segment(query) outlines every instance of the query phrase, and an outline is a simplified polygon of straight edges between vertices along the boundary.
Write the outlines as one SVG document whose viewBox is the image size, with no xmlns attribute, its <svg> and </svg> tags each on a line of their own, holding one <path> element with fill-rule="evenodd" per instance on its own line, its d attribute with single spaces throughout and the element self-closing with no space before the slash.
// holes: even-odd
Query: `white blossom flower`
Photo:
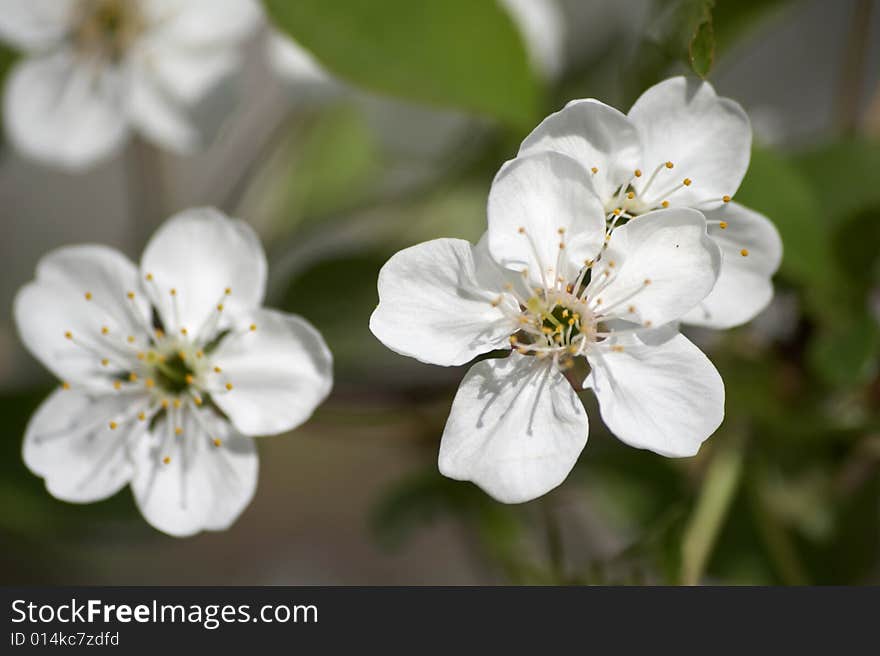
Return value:
<svg viewBox="0 0 880 656">
<path fill-rule="evenodd" d="M 581 163 L 602 201 L 610 227 L 660 208 L 690 207 L 703 211 L 709 224 L 709 234 L 723 250 L 723 263 L 717 287 L 703 302 L 681 319 L 687 323 L 717 328 L 733 327 L 749 321 L 767 305 L 774 294 L 771 278 L 781 262 L 782 246 L 777 230 L 767 218 L 732 201 L 749 165 L 752 132 L 746 112 L 734 101 L 718 96 L 709 83 L 677 77 L 660 82 L 643 93 L 626 115 L 594 99 L 575 100 L 544 120 L 521 144 L 520 156 L 549 151 L 567 154 Z"/>
<path fill-rule="evenodd" d="M 723 420 L 724 386 L 712 363 L 689 341 L 667 325 L 685 315 L 711 292 L 718 275 L 721 253 L 707 234 L 705 218 L 689 207 L 651 211 L 611 232 L 606 245 L 605 211 L 575 160 L 557 153 L 546 152 L 509 161 L 497 175 L 489 195 L 489 231 L 476 247 L 459 239 L 437 239 L 397 252 L 381 270 L 378 283 L 380 302 L 369 323 L 374 334 L 392 350 L 435 365 L 460 365 L 494 349 L 513 348 L 508 358 L 483 360 L 472 366 L 456 394 L 441 442 L 439 464 L 442 473 L 456 479 L 473 481 L 499 501 L 514 503 L 533 499 L 562 483 L 588 440 L 588 418 L 565 372 L 584 358 L 591 368 L 583 383 L 596 393 L 604 422 L 617 437 L 628 444 L 672 457 L 691 456 Z"/>
<path fill-rule="evenodd" d="M 174 216 L 151 238 L 142 258 L 140 272 L 122 253 L 97 245 L 64 247 L 48 254 L 37 264 L 36 279 L 22 288 L 15 299 L 14 315 L 22 340 L 35 357 L 64 382 L 39 408 L 28 425 L 22 452 L 26 465 L 45 480 L 49 493 L 64 501 L 84 503 L 109 497 L 129 483 L 142 514 L 156 529 L 178 536 L 228 528 L 248 504 L 256 487 L 258 464 L 253 436 L 285 432 L 303 423 L 328 394 L 332 383 L 332 357 L 320 335 L 302 318 L 262 307 L 266 277 L 266 257 L 252 228 L 211 209 L 195 209 Z"/>
<path fill-rule="evenodd" d="M 239 68 L 241 44 L 260 25 L 261 11 L 255 0 L 4 0 L 0 20 L 0 39 L 25 52 L 25 58 L 10 73 L 4 96 L 4 117 L 9 138 L 18 149 L 34 159 L 75 169 L 85 168 L 119 149 L 133 129 L 166 148 L 181 152 L 193 150 L 203 138 L 191 117 L 192 110 L 223 80 Z"/>
</svg>

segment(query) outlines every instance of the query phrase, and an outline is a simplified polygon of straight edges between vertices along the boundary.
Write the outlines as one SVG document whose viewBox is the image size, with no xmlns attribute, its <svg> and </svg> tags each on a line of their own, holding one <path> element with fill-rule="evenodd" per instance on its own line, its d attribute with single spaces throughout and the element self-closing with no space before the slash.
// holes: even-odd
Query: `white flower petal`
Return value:
<svg viewBox="0 0 880 656">
<path fill-rule="evenodd" d="M 682 335 L 676 333 L 664 341 L 654 340 L 649 345 L 634 337 L 624 341 L 622 351 L 600 346 L 601 354 L 587 353 L 592 370 L 584 385 L 592 388 L 598 398 L 601 415 L 607 427 L 622 441 L 632 446 L 650 450 L 669 457 L 686 457 L 696 454 L 702 442 L 718 428 L 724 416 L 724 388 L 722 379 L 713 365 L 699 349 Z"/>
<path fill-rule="evenodd" d="M 448 366 L 466 363 L 481 353 L 509 346 L 508 338 L 516 330 L 502 308 L 492 304 L 499 299 L 503 288 L 501 273 L 489 257 L 484 246 L 473 247 L 469 242 L 457 239 L 436 239 L 403 250 L 395 254 L 381 269 L 378 280 L 379 304 L 370 319 L 370 329 L 377 338 L 393 351 L 433 364 Z M 517 313 L 517 308 L 508 301 L 508 313 Z M 498 277 L 492 279 L 493 269 Z"/>
<path fill-rule="evenodd" d="M 26 60 L 14 67 L 9 77 L 4 98 L 4 118 L 9 139 L 22 153 L 37 160 L 76 170 L 86 168 L 121 147 L 127 135 L 128 126 L 124 108 L 124 87 L 120 72 L 108 67 L 95 67 L 93 62 L 77 61 L 69 50 L 54 54 Z"/>
<path fill-rule="evenodd" d="M 773 224 L 763 215 L 733 202 L 705 213 L 709 223 L 709 235 L 721 248 L 723 259 L 719 277 L 712 291 L 697 307 L 683 317 L 682 322 L 722 329 L 733 327 L 750 321 L 768 305 L 773 295 L 772 276 L 779 267 L 782 256 L 782 243 L 778 232 Z M 720 221 L 725 222 L 726 228 L 720 228 Z"/>
<path fill-rule="evenodd" d="M 303 84 L 319 86 L 326 86 L 328 91 L 339 86 L 316 60 L 313 55 L 286 35 L 276 31 L 271 33 L 266 42 L 266 51 L 269 62 L 272 68 L 280 77 L 293 83 L 298 86 Z"/>
<path fill-rule="evenodd" d="M 59 42 L 64 38 L 77 0 L 4 0 L 0 14 L 0 39 L 19 49 L 32 51 L 43 50 Z"/>
<path fill-rule="evenodd" d="M 606 202 L 620 186 L 629 183 L 642 160 L 641 146 L 637 129 L 626 116 L 614 108 L 593 99 L 583 99 L 570 101 L 563 109 L 545 118 L 522 143 L 519 152 L 519 156 L 528 155 L 549 150 L 570 156 L 587 169 L 594 188 L 601 199 Z"/>
<path fill-rule="evenodd" d="M 258 237 L 251 227 L 241 221 L 229 218 L 214 208 L 199 208 L 184 211 L 168 220 L 152 237 L 146 248 L 141 261 L 142 276 L 152 275 L 154 301 L 168 331 L 184 328 L 194 335 L 222 302 L 230 312 L 251 310 L 261 304 L 264 296 L 267 271 L 266 258 Z M 224 292 L 227 288 L 232 292 L 227 297 Z"/>
<path fill-rule="evenodd" d="M 251 36 L 260 25 L 263 19 L 260 4 L 254 0 L 143 0 L 142 7 L 153 28 L 154 33 L 169 41 L 173 41 L 185 48 L 207 50 L 237 44 Z"/>
<path fill-rule="evenodd" d="M 145 300 L 136 294 L 133 301 L 127 298 L 128 292 L 139 289 L 137 269 L 126 257 L 113 249 L 101 246 L 84 245 L 59 248 L 44 256 L 37 267 L 35 280 L 20 289 L 14 303 L 14 315 L 18 331 L 25 346 L 45 366 L 62 380 L 91 385 L 98 377 L 104 377 L 104 385 L 110 385 L 100 362 L 102 354 L 145 346 L 145 322 L 150 313 Z M 130 335 L 136 337 L 135 345 L 129 345 L 125 340 Z M 135 311 L 143 318 L 143 323 L 137 320 Z M 65 338 L 69 330 L 73 339 Z M 109 333 L 101 334 L 105 326 Z"/>
<path fill-rule="evenodd" d="M 23 447 L 23 461 L 33 473 L 45 479 L 46 488 L 54 497 L 68 502 L 83 503 L 97 501 L 113 495 L 129 482 L 132 473 L 127 450 L 128 442 L 144 429 L 130 414 L 135 402 L 131 396 L 109 395 L 91 397 L 76 390 L 57 390 L 40 406 L 28 424 Z M 111 429 L 109 423 L 115 419 L 118 423 L 117 429 Z M 121 417 L 127 413 L 133 421 L 123 422 Z"/>
<path fill-rule="evenodd" d="M 253 439 L 238 434 L 228 424 L 209 411 L 200 411 L 201 422 L 197 421 L 192 411 L 186 411 L 180 424 L 182 435 L 174 435 L 175 426 L 164 419 L 159 421 L 148 439 L 142 439 L 133 454 L 134 468 L 132 487 L 137 504 L 145 519 L 158 530 L 177 537 L 189 536 L 204 530 L 224 530 L 231 525 L 249 503 L 255 492 L 258 475 L 258 457 Z"/>
<path fill-rule="evenodd" d="M 704 215 L 695 210 L 680 208 L 650 212 L 631 220 L 625 225 L 615 229 L 601 259 L 592 269 L 592 277 L 587 294 L 597 305 L 597 312 L 605 316 L 639 321 L 649 326 L 657 326 L 678 319 L 693 308 L 709 294 L 717 279 L 721 263 L 719 247 L 708 237 Z M 606 271 L 610 281 L 606 281 Z"/>
<path fill-rule="evenodd" d="M 501 0 L 502 4 L 507 10 L 523 35 L 533 67 L 546 79 L 553 79 L 559 76 L 565 64 L 565 31 L 564 18 L 560 8 L 555 0 Z"/>
<path fill-rule="evenodd" d="M 748 117 L 740 105 L 733 100 L 717 96 L 710 83 L 674 76 L 646 90 L 629 111 L 629 117 L 639 130 L 644 151 L 644 169 L 646 174 L 665 161 L 673 161 L 674 169 L 661 169 L 645 198 L 669 199 L 671 206 L 693 206 L 712 200 L 714 204 L 705 204 L 703 208 L 721 205 L 723 195 L 733 195 L 738 188 L 747 169 L 750 157 L 751 131 Z M 685 178 L 691 178 L 692 184 L 666 196 L 662 193 L 680 183 Z M 644 175 L 635 186 L 640 195 L 650 175 Z"/>
<path fill-rule="evenodd" d="M 232 391 L 222 391 L 211 397 L 242 433 L 249 435 L 275 434 L 290 430 L 305 422 L 329 393 L 332 386 L 332 356 L 320 334 L 301 317 L 263 308 L 252 313 L 245 319 L 244 326 L 253 325 L 256 329 L 240 335 L 231 335 L 221 341 L 211 360 L 222 369 L 222 378 L 233 385 Z"/>
<path fill-rule="evenodd" d="M 190 152 L 199 146 L 202 140 L 200 132 L 192 123 L 185 107 L 164 88 L 159 81 L 148 75 L 137 75 L 132 78 L 128 109 L 133 125 L 152 141 L 174 151 L 183 153 Z"/>
<path fill-rule="evenodd" d="M 588 438 L 588 421 L 586 413 L 575 391 L 551 361 L 514 353 L 507 358 L 486 360 L 474 365 L 465 376 L 455 397 L 443 435 L 439 455 L 439 470 L 452 479 L 472 481 L 497 500 L 507 503 L 519 503 L 539 497 L 559 485 L 568 476 Z"/>
<path fill-rule="evenodd" d="M 558 274 L 568 278 L 576 274 L 585 260 L 594 258 L 604 244 L 605 230 L 604 208 L 590 185 L 585 167 L 568 156 L 553 152 L 541 152 L 509 161 L 501 169 L 493 182 L 488 201 L 489 248 L 494 259 L 500 264 L 515 270 L 528 269 L 531 281 L 536 285 L 548 281 L 551 285 Z M 560 242 L 565 242 L 565 249 L 560 248 Z"/>
</svg>

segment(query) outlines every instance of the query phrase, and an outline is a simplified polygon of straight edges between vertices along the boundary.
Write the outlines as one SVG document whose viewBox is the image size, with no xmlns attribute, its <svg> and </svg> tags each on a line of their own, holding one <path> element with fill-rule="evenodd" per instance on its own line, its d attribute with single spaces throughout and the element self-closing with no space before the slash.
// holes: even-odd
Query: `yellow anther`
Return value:
<svg viewBox="0 0 880 656">
<path fill-rule="evenodd" d="M 647 320 L 644 322 L 644 326 L 647 327 L 651 327 L 652 325 L 652 321 L 648 320 Z"/>
<path fill-rule="evenodd" d="M 669 201 L 665 200 L 663 202 L 662 200 L 661 206 L 664 208 L 668 208 L 669 206 Z"/>
<path fill-rule="evenodd" d="M 567 350 L 571 355 L 577 354 L 578 350 L 578 347 L 574 345 L 570 345 Z"/>
<path fill-rule="evenodd" d="M 73 336 L 71 331 L 65 331 L 64 336 L 66 339 L 71 340 L 73 339 Z"/>
<path fill-rule="evenodd" d="M 138 352 L 136 356 L 138 360 L 144 360 L 146 357 L 145 353 L 141 352 Z"/>
<path fill-rule="evenodd" d="M 635 313 L 636 309 L 635 306 L 631 305 L 628 308 L 628 312 L 631 313 Z"/>
<path fill-rule="evenodd" d="M 517 232 L 520 234 L 525 234 L 526 231 L 524 227 L 523 228 L 522 226 L 518 228 Z"/>
<path fill-rule="evenodd" d="M 177 352 L 178 357 L 182 360 L 186 360 L 186 353 L 182 350 Z"/>
<path fill-rule="evenodd" d="M 528 349 L 524 347 L 521 347 L 517 349 L 517 352 L 522 355 L 525 355 L 529 353 Z"/>
<path fill-rule="evenodd" d="M 647 278 L 645 279 L 644 280 L 644 285 L 646 286 L 651 284 L 651 279 Z"/>
<path fill-rule="evenodd" d="M 118 381 L 114 381 L 113 385 L 114 389 L 118 391 L 119 390 L 121 389 L 121 382 L 117 380 Z"/>
<path fill-rule="evenodd" d="M 176 427 L 175 430 L 175 435 L 179 436 L 182 435 L 183 431 L 182 427 Z"/>
<path fill-rule="evenodd" d="M 201 358 L 204 356 L 204 352 L 201 350 L 197 350 L 195 356 L 196 354 L 196 358 Z"/>
<path fill-rule="evenodd" d="M 144 383 L 145 385 L 148 389 L 152 389 L 155 385 L 155 381 L 151 378 L 147 378 Z"/>
<path fill-rule="evenodd" d="M 186 374 L 185 379 L 186 383 L 189 385 L 193 384 L 194 380 L 194 378 L 192 374 Z"/>
<path fill-rule="evenodd" d="M 671 169 L 675 166 L 674 165 L 672 161 L 669 161 L 665 162 L 665 166 L 667 169 Z"/>
<path fill-rule="evenodd" d="M 745 249 L 745 248 L 740 251 L 741 256 L 745 257 L 749 255 L 749 253 L 748 249 Z"/>
<path fill-rule="evenodd" d="M 171 288 L 169 294 L 173 297 L 177 295 L 177 291 L 176 288 Z"/>
<path fill-rule="evenodd" d="M 564 309 L 562 313 L 562 317 L 565 318 L 569 316 L 570 312 L 568 309 Z"/>
<path fill-rule="evenodd" d="M 569 318 L 567 322 L 569 326 L 573 326 L 575 322 L 574 318 Z"/>
<path fill-rule="evenodd" d="M 145 421 L 146 417 L 146 414 L 142 411 L 138 413 L 137 417 L 139 421 Z"/>
<path fill-rule="evenodd" d="M 182 404 L 180 399 L 179 398 L 175 398 L 172 402 L 173 406 L 176 410 L 180 408 Z"/>
<path fill-rule="evenodd" d="M 686 178 L 682 181 L 685 186 L 689 186 L 692 184 L 692 180 L 690 178 Z"/>
<path fill-rule="evenodd" d="M 591 172 L 594 174 L 598 173 L 598 168 L 594 166 L 592 167 L 591 168 Z"/>
<path fill-rule="evenodd" d="M 230 383 L 226 383 L 225 388 L 227 391 L 231 391 L 233 389 L 233 385 Z"/>
<path fill-rule="evenodd" d="M 564 227 L 561 227 L 557 229 L 558 234 L 563 235 L 565 232 L 566 231 Z"/>
<path fill-rule="evenodd" d="M 724 203 L 729 203 L 731 200 L 731 196 L 729 195 L 724 195 L 722 198 L 722 199 Z"/>
<path fill-rule="evenodd" d="M 564 242 L 560 242 L 558 246 L 560 250 L 561 250 L 565 249 L 565 245 Z"/>
<path fill-rule="evenodd" d="M 107 358 L 101 360 L 101 365 L 105 367 L 109 365 L 109 359 L 105 359 Z"/>
<path fill-rule="evenodd" d="M 724 221 L 721 221 L 719 224 L 720 229 L 724 230 L 725 229 L 728 227 L 728 223 Z"/>
<path fill-rule="evenodd" d="M 518 338 L 514 335 L 510 335 L 509 340 L 511 344 L 515 344 L 518 342 Z"/>
<path fill-rule="evenodd" d="M 167 456 L 163 458 L 163 463 L 167 465 L 170 464 L 171 460 L 171 458 Z"/>
<path fill-rule="evenodd" d="M 109 332 L 109 328 L 106 326 L 102 326 L 101 331 L 102 335 L 107 335 Z"/>
<path fill-rule="evenodd" d="M 184 327 L 180 329 L 180 333 L 184 336 L 187 336 L 188 332 L 187 328 Z"/>
<path fill-rule="evenodd" d="M 86 301 L 88 301 L 92 300 L 92 293 L 90 292 L 86 292 L 84 295 Z"/>
<path fill-rule="evenodd" d="M 632 191 L 631 191 L 626 194 L 627 198 L 631 200 L 635 197 L 635 193 Z"/>
<path fill-rule="evenodd" d="M 222 312 L 224 308 L 223 304 L 221 303 L 216 306 L 216 308 L 218 312 Z"/>
<path fill-rule="evenodd" d="M 615 345 L 611 347 L 611 351 L 619 353 L 624 351 L 624 347 L 619 345 Z"/>
<path fill-rule="evenodd" d="M 61 386 L 63 390 L 69 390 L 70 388 L 70 384 L 66 382 L 62 382 Z"/>
<path fill-rule="evenodd" d="M 608 265 L 610 268 L 614 268 L 616 266 L 616 262 L 612 260 L 610 260 L 608 264 Z"/>
<path fill-rule="evenodd" d="M 135 337 L 130 335 L 127 338 L 127 342 L 130 343 L 130 344 L 135 342 Z"/>
<path fill-rule="evenodd" d="M 169 399 L 163 399 L 161 402 L 161 407 L 164 409 L 168 409 L 170 404 L 168 400 Z"/>
<path fill-rule="evenodd" d="M 151 273 L 147 273 L 145 276 L 146 281 L 150 282 L 153 281 L 153 276 Z"/>
<path fill-rule="evenodd" d="M 257 328 L 256 324 L 250 324 L 249 329 L 252 333 L 253 332 L 257 330 Z"/>
<path fill-rule="evenodd" d="M 229 287 L 226 287 L 224 291 L 225 295 L 231 295 L 232 291 L 233 290 Z"/>
<path fill-rule="evenodd" d="M 131 382 L 135 382 L 138 380 L 138 376 L 135 372 L 131 372 L 129 375 L 129 381 Z"/>
<path fill-rule="evenodd" d="M 222 445 L 222 441 L 220 439 L 216 438 L 212 440 L 215 447 L 219 447 Z"/>
<path fill-rule="evenodd" d="M 619 216 L 620 215 L 622 211 L 621 208 L 616 208 L 613 210 L 613 214 L 617 216 Z"/>
<path fill-rule="evenodd" d="M 553 333 L 554 329 L 549 327 L 543 326 L 541 329 L 543 333 L 549 335 Z"/>
<path fill-rule="evenodd" d="M 596 305 L 601 305 L 603 303 L 603 299 L 602 298 L 598 298 L 596 301 Z"/>
<path fill-rule="evenodd" d="M 642 171 L 639 169 L 635 169 L 634 174 L 637 178 L 642 176 Z"/>
<path fill-rule="evenodd" d="M 197 406 L 201 406 L 203 402 L 203 400 L 200 396 L 196 395 L 195 397 L 194 395 L 194 401 Z"/>
<path fill-rule="evenodd" d="M 219 366 L 215 366 L 213 369 L 215 373 L 221 373 L 222 370 L 221 369 Z"/>
<path fill-rule="evenodd" d="M 111 430 L 115 430 L 117 429 L 118 425 L 115 421 L 110 421 L 109 423 L 109 427 Z"/>
<path fill-rule="evenodd" d="M 155 336 L 158 340 L 164 338 L 165 334 L 163 330 L 158 328 L 157 327 L 154 331 Z"/>
</svg>

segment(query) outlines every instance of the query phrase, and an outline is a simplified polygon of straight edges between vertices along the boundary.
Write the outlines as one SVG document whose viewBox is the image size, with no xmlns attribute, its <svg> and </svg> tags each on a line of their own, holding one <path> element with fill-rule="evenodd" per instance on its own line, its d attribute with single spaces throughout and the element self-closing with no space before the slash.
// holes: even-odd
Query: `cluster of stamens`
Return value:
<svg viewBox="0 0 880 656">
<path fill-rule="evenodd" d="M 145 27 L 144 17 L 137 0 L 80 0 L 72 14 L 70 26 L 70 38 L 74 46 L 80 53 L 111 61 L 119 61 Z"/>
<path fill-rule="evenodd" d="M 102 419 L 111 431 L 132 424 L 151 426 L 164 417 L 168 432 L 160 448 L 166 453 L 161 460 L 167 465 L 172 461 L 167 452 L 174 440 L 183 438 L 185 417 L 192 417 L 215 447 L 222 446 L 222 441 L 214 436 L 200 410 L 209 407 L 219 416 L 223 414 L 211 400 L 215 397 L 233 392 L 234 386 L 218 364 L 211 363 L 211 353 L 220 343 L 240 338 L 257 330 L 255 323 L 235 331 L 226 327 L 222 321 L 225 299 L 233 293 L 227 286 L 222 292 L 209 318 L 195 332 L 180 323 L 178 290 L 173 287 L 164 291 L 171 299 L 171 317 L 167 328 L 162 324 L 154 302 L 162 294 L 152 274 L 146 274 L 147 313 L 135 290 L 126 292 L 125 316 L 120 316 L 115 304 L 104 302 L 90 291 L 83 292 L 84 301 L 94 307 L 106 323 L 90 335 L 78 335 L 69 330 L 63 331 L 63 338 L 72 342 L 94 359 L 101 378 L 108 382 L 116 393 L 132 395 L 132 404 L 118 416 Z M 137 326 L 136 334 L 126 334 L 115 327 L 124 325 Z M 72 386 L 64 381 L 61 388 L 68 390 Z"/>
<path fill-rule="evenodd" d="M 614 228 L 640 215 L 654 210 L 668 208 L 670 204 L 669 198 L 679 191 L 693 184 L 693 180 L 687 176 L 659 192 L 653 192 L 652 187 L 662 172 L 674 170 L 675 166 L 671 160 L 658 164 L 642 187 L 637 191 L 638 182 L 643 176 L 642 169 L 635 169 L 631 178 L 626 183 L 619 186 L 606 203 L 606 242 Z M 725 194 L 719 198 L 709 199 L 702 202 L 696 209 L 706 206 L 714 205 L 720 202 L 726 204 L 733 200 L 730 195 Z M 721 230 L 728 229 L 728 222 L 723 220 L 707 220 L 708 225 L 718 225 Z M 744 248 L 740 250 L 741 257 L 747 257 L 749 253 L 748 249 Z M 590 170 L 593 175 L 599 172 L 598 167 L 593 166 Z"/>
<path fill-rule="evenodd" d="M 492 305 L 498 308 L 511 319 L 515 332 L 509 337 L 512 346 L 519 354 L 552 359 L 562 371 L 572 366 L 576 358 L 596 351 L 593 346 L 607 342 L 612 351 L 622 351 L 624 347 L 615 343 L 615 337 L 651 327 L 651 322 L 640 320 L 634 299 L 643 289 L 651 284 L 651 279 L 645 279 L 641 287 L 609 304 L 604 303 L 603 293 L 615 278 L 618 268 L 615 260 L 605 258 L 605 251 L 595 260 L 585 261 L 575 279 L 570 281 L 558 273 L 563 270 L 563 256 L 566 246 L 564 228 L 558 228 L 559 252 L 555 267 L 548 268 L 541 261 L 539 252 L 526 229 L 521 227 L 517 233 L 528 239 L 535 259 L 541 269 L 542 287 L 529 288 L 525 281 L 529 279 L 529 270 L 522 270 L 523 285 L 507 284 L 501 296 L 492 301 Z M 625 316 L 631 327 L 611 330 L 605 323 L 607 318 Z M 509 299 L 514 300 L 517 309 L 513 311 L 514 303 L 504 302 Z"/>
</svg>

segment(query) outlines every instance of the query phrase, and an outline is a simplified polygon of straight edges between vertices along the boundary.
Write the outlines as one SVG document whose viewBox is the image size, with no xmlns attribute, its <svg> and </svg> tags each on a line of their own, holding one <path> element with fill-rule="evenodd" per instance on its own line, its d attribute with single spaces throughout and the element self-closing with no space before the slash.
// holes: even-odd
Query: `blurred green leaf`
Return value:
<svg viewBox="0 0 880 656">
<path fill-rule="evenodd" d="M 811 340 L 808 355 L 810 364 L 829 385 L 843 386 L 867 382 L 877 375 L 878 353 L 880 349 L 880 330 L 875 319 L 864 310 L 850 315 L 840 312 L 820 324 L 817 334 Z"/>
<path fill-rule="evenodd" d="M 373 134 L 360 111 L 352 105 L 341 105 L 319 115 L 304 131 L 295 133 L 279 173 L 284 183 L 272 186 L 280 196 L 277 201 L 277 220 L 289 229 L 292 223 L 298 224 L 309 218 L 324 217 L 334 212 L 343 211 L 352 206 L 369 193 L 379 167 L 379 153 Z"/>
<path fill-rule="evenodd" d="M 713 65 L 715 49 L 715 40 L 712 16 L 715 0 L 700 0 L 694 2 L 692 24 L 690 36 L 688 43 L 688 54 L 691 67 L 696 74 L 703 78 L 707 77 Z"/>
<path fill-rule="evenodd" d="M 333 74 L 356 85 L 385 94 L 442 106 L 456 107 L 487 115 L 520 128 L 527 128 L 534 124 L 540 105 L 539 84 L 530 67 L 524 43 L 510 16 L 493 0 L 338 0 L 330 3 L 325 0 L 264 0 L 274 23 L 317 57 Z"/>
<path fill-rule="evenodd" d="M 717 49 L 722 51 L 726 50 L 737 41 L 770 18 L 783 12 L 790 6 L 795 4 L 795 0 L 716 0 L 712 14 L 716 45 Z"/>
<path fill-rule="evenodd" d="M 877 174 L 880 169 L 880 143 L 863 139 L 849 139 L 829 144 L 797 155 L 794 162 L 813 190 L 822 209 L 823 219 L 836 226 L 853 214 L 871 207 L 880 207 L 880 186 L 877 182 Z"/>
<path fill-rule="evenodd" d="M 754 147 L 750 167 L 746 177 L 736 196 L 737 201 L 766 215 L 777 227 L 782 238 L 784 253 L 780 273 L 792 281 L 807 286 L 812 293 L 819 295 L 820 290 L 831 289 L 835 281 L 835 272 L 831 265 L 830 233 L 820 214 L 820 207 L 816 197 L 814 187 L 807 182 L 795 166 L 782 155 L 760 147 Z"/>
</svg>

